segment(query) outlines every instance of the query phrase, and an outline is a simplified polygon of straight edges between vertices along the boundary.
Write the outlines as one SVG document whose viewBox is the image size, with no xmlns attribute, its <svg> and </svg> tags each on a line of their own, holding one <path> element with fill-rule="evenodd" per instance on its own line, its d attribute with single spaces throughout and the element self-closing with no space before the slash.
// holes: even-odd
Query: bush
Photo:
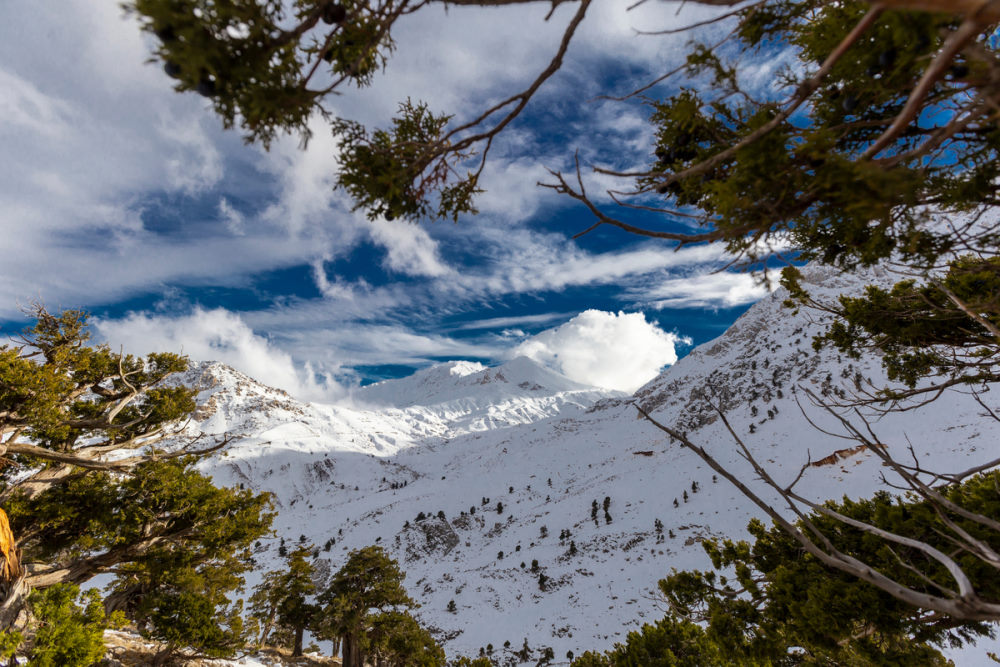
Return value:
<svg viewBox="0 0 1000 667">
<path fill-rule="evenodd" d="M 104 609 L 97 590 L 91 589 L 81 595 L 78 586 L 67 584 L 57 584 L 46 589 L 33 592 L 29 599 L 33 614 L 38 624 L 29 654 L 29 664 L 33 667 L 86 667 L 100 660 L 104 656 L 103 632 L 107 625 Z"/>
</svg>

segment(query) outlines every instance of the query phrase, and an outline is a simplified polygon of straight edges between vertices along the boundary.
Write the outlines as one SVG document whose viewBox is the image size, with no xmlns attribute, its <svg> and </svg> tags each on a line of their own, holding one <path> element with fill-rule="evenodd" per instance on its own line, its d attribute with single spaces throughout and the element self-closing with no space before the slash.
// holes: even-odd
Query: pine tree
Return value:
<svg viewBox="0 0 1000 667">
<path fill-rule="evenodd" d="M 313 624 L 319 613 L 318 606 L 308 601 L 316 592 L 314 581 L 315 569 L 311 561 L 312 545 L 301 543 L 287 555 L 284 569 L 265 574 L 262 583 L 255 588 L 250 600 L 250 615 L 261 624 L 261 633 L 258 639 L 258 646 L 262 645 L 275 629 L 279 635 L 290 635 L 292 656 L 302 656 L 304 631 Z"/>
<path fill-rule="evenodd" d="M 937 666 L 951 664 L 935 648 L 960 635 L 967 641 L 992 633 L 991 625 L 982 621 L 958 621 L 939 614 L 929 614 L 846 573 L 830 572 L 815 557 L 803 556 L 800 544 L 782 528 L 754 520 L 748 526 L 753 542 L 711 539 L 702 543 L 713 565 L 713 571 L 676 571 L 658 584 L 672 611 L 665 619 L 629 634 L 626 642 L 603 655 L 579 660 L 573 666 L 602 665 L 620 667 L 637 664 L 675 664 L 671 660 L 687 659 L 686 664 L 784 664 L 793 645 L 818 664 L 875 665 L 915 664 Z M 889 532 L 918 536 L 940 550 L 951 547 L 945 520 L 984 539 L 989 531 L 978 520 L 957 515 L 945 517 L 929 502 L 895 498 L 882 491 L 870 499 L 827 504 L 826 508 Z M 892 551 L 869 534 L 815 511 L 808 516 L 810 526 L 828 535 L 837 548 L 910 587 L 932 593 L 948 585 L 951 576 L 943 567 L 931 568 L 931 579 L 913 567 L 921 551 L 898 543 Z M 950 502 L 959 503 L 969 517 L 995 513 L 1000 472 L 976 475 L 944 492 Z M 1000 600 L 1000 587 L 993 567 L 966 553 L 958 559 L 979 596 Z M 689 622 L 689 618 L 705 618 L 705 628 Z M 751 593 L 750 598 L 734 594 L 740 587 Z"/>
<path fill-rule="evenodd" d="M 444 651 L 427 631 L 406 611 L 386 611 L 378 614 L 373 617 L 365 639 L 367 650 L 371 656 L 373 664 L 385 665 L 389 667 L 444 667 L 446 663 Z"/>
<path fill-rule="evenodd" d="M 350 552 L 347 562 L 333 577 L 328 587 L 318 598 L 324 608 L 313 628 L 314 635 L 323 638 L 340 638 L 342 643 L 344 667 L 363 667 L 366 647 L 370 645 L 369 631 L 375 618 L 385 612 L 395 612 L 415 606 L 415 602 L 407 595 L 402 583 L 404 576 L 396 563 L 378 546 L 371 546 Z"/>
<path fill-rule="evenodd" d="M 23 608 L 28 592 L 64 583 L 82 584 L 103 571 L 115 572 L 107 609 L 125 611 L 151 638 L 194 647 L 208 655 L 229 655 L 242 644 L 242 625 L 229 594 L 243 583 L 241 574 L 249 568 L 249 547 L 268 531 L 272 516 L 267 497 L 246 490 L 217 488 L 194 468 L 199 456 L 227 445 L 226 439 L 196 448 L 179 436 L 179 421 L 194 409 L 193 390 L 180 386 L 163 386 L 167 377 L 187 367 L 187 359 L 167 352 L 140 358 L 113 352 L 106 346 L 88 346 L 87 318 L 76 310 L 54 315 L 39 307 L 34 310 L 37 320 L 18 346 L 0 346 L 0 427 L 7 456 L 20 465 L 6 467 L 0 474 L 5 484 L 1 497 L 28 573 L 17 586 L 7 587 L 0 628 L 7 626 Z M 180 448 L 170 455 L 151 450 L 169 436 L 179 438 Z"/>
</svg>

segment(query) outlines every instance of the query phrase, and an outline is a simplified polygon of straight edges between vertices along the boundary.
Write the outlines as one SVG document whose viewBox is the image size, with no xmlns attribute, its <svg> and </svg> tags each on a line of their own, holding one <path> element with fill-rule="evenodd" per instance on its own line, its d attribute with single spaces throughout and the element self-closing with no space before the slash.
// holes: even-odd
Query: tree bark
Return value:
<svg viewBox="0 0 1000 667">
<path fill-rule="evenodd" d="M 298 626 L 295 630 L 294 644 L 293 646 L 292 657 L 298 657 L 302 655 L 303 651 L 303 645 L 304 626 Z"/>
<path fill-rule="evenodd" d="M 344 636 L 342 643 L 343 648 L 342 663 L 342 667 L 363 667 L 354 635 L 349 633 Z"/>
<path fill-rule="evenodd" d="M 26 600 L 32 589 L 23 575 L 16 580 L 5 585 L 3 599 L 0 603 L 0 629 L 8 629 L 16 623 L 26 606 Z"/>
<path fill-rule="evenodd" d="M 276 607 L 272 606 L 269 610 L 269 614 L 264 623 L 262 631 L 257 642 L 257 646 L 258 650 L 263 647 L 273 627 L 275 618 L 277 611 Z"/>
</svg>

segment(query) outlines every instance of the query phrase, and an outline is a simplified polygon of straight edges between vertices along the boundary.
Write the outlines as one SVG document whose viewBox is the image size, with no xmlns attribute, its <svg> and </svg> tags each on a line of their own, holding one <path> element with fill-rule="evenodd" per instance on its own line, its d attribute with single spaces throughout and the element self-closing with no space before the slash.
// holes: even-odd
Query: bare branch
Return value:
<svg viewBox="0 0 1000 667">
<path fill-rule="evenodd" d="M 941 50 L 924 73 L 917 85 L 911 93 L 906 103 L 891 125 L 862 155 L 862 159 L 871 159 L 891 144 L 916 117 L 922 107 L 924 100 L 935 83 L 942 77 L 954 58 L 970 41 L 975 39 L 986 24 L 972 14 L 957 29 L 948 36 Z M 993 1 L 982 4 L 997 5 Z"/>
</svg>

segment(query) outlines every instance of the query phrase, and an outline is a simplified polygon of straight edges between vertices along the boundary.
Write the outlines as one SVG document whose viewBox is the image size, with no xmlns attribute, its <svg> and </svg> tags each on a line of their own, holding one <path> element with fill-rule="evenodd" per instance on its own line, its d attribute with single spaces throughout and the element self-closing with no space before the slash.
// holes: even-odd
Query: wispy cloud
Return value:
<svg viewBox="0 0 1000 667">
<path fill-rule="evenodd" d="M 470 330 L 493 329 L 542 324 L 570 318 L 575 313 L 567 313 L 547 313 L 543 314 L 488 318 L 465 322 L 455 328 L 459 330 Z"/>
<path fill-rule="evenodd" d="M 146 340 L 246 365 L 276 384 L 313 396 L 337 389 L 314 379 L 316 371 L 342 378 L 343 364 L 420 363 L 451 356 L 499 358 L 530 329 L 571 318 L 568 312 L 482 318 L 483 310 L 503 314 L 506 303 L 586 287 L 617 289 L 622 305 L 723 305 L 745 302 L 757 293 L 740 278 L 702 278 L 724 261 L 717 247 L 673 248 L 614 237 L 605 250 L 586 250 L 560 232 L 539 230 L 552 216 L 566 219 L 579 210 L 579 230 L 591 224 L 589 213 L 534 183 L 547 179 L 546 167 L 568 169 L 577 147 L 585 164 L 610 156 L 623 166 L 644 160 L 650 132 L 643 107 L 589 101 L 604 82 L 595 73 L 607 61 L 640 79 L 660 73 L 688 37 L 634 38 L 634 27 L 667 27 L 708 15 L 704 8 L 688 8 L 680 15 L 658 2 L 627 12 L 628 1 L 595 4 L 567 58 L 564 70 L 549 80 L 529 107 L 531 122 L 517 122 L 497 140 L 483 178 L 482 217 L 459 224 L 414 225 L 366 221 L 334 187 L 337 145 L 323 119 L 312 119 L 312 142 L 302 151 L 297 137 L 280 137 L 269 151 L 243 145 L 237 133 L 225 131 L 202 97 L 176 94 L 157 63 L 146 64 L 152 46 L 115 3 L 66 0 L 57 4 L 10 0 L 0 4 L 0 24 L 20 27 L 0 43 L 0 129 L 6 155 L 0 162 L 0 232 L 8 242 L 0 276 L 0 315 L 18 318 L 17 303 L 39 298 L 53 307 L 99 306 L 151 294 L 170 294 L 171 313 L 140 313 L 99 323 L 103 335 L 125 338 L 141 348 Z M 371 88 L 330 101 L 336 114 L 384 126 L 399 101 L 411 96 L 460 119 L 529 84 L 550 59 L 571 11 L 561 6 L 548 22 L 542 5 L 508 8 L 428 7 L 398 24 L 396 57 Z M 288 267 L 311 267 L 318 298 L 278 293 L 272 305 L 248 311 L 205 310 L 180 298 L 177 287 L 252 287 L 259 275 Z M 360 245 L 376 248 L 371 272 L 339 269 Z M 586 173 L 587 185 L 600 200 L 608 179 Z M 426 48 L 427 34 L 435 34 L 435 49 Z M 616 325 L 633 330 L 630 315 Z"/>
<path fill-rule="evenodd" d="M 643 300 L 648 307 L 660 309 L 669 308 L 705 308 L 738 306 L 755 302 L 768 294 L 768 288 L 759 278 L 749 274 L 741 273 L 721 272 L 665 279 L 658 284 L 639 293 L 633 292 L 635 296 Z"/>
</svg>

